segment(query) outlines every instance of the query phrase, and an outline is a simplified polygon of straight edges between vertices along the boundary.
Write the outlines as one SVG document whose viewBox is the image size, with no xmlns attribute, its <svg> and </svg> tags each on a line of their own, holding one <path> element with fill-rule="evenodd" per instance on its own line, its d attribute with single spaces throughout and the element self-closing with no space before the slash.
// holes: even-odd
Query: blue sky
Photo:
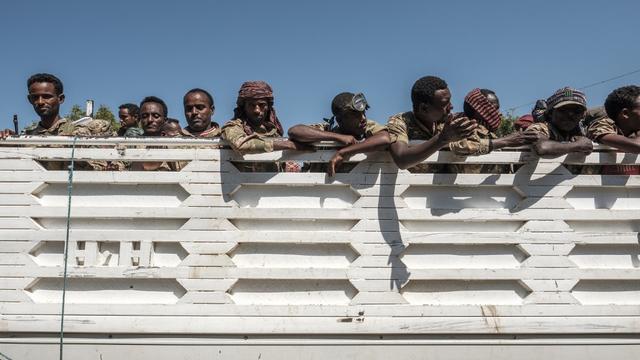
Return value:
<svg viewBox="0 0 640 360">
<path fill-rule="evenodd" d="M 16 112 L 23 127 L 37 118 L 26 98 L 26 79 L 34 72 L 51 72 L 64 80 L 66 99 L 62 112 L 67 113 L 73 104 L 83 104 L 86 98 L 114 109 L 123 102 L 138 102 L 146 95 L 157 95 L 167 102 L 170 115 L 185 122 L 181 106 L 182 95 L 190 88 L 201 87 L 213 93 L 216 104 L 215 120 L 222 124 L 230 118 L 240 84 L 247 80 L 266 80 L 274 89 L 278 114 L 286 128 L 297 123 L 314 123 L 330 115 L 330 100 L 341 91 L 364 92 L 372 106 L 368 116 L 382 123 L 392 114 L 410 109 L 410 88 L 416 79 L 425 75 L 438 75 L 448 82 L 453 95 L 454 110 L 461 110 L 463 96 L 474 87 L 490 88 L 498 93 L 504 109 L 545 97 L 564 85 L 580 87 L 640 68 L 640 54 L 638 20 L 640 1 L 465 1 L 313 1 L 201 1 L 185 0 L 172 2 L 132 1 L 43 1 L 1 2 L 0 7 L 1 80 L 0 85 L 0 127 L 12 127 L 11 118 Z M 590 105 L 600 105 L 611 90 L 618 86 L 640 83 L 640 73 L 586 89 Z M 517 110 L 516 114 L 528 113 L 530 105 Z"/>
</svg>

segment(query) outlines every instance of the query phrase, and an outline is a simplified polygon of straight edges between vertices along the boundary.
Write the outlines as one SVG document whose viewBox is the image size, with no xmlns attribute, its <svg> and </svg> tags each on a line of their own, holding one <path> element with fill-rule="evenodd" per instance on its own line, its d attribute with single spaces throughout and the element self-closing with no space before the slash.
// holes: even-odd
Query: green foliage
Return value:
<svg viewBox="0 0 640 360">
<path fill-rule="evenodd" d="M 115 117 L 111 110 L 105 105 L 101 104 L 98 108 L 95 114 L 94 118 L 96 119 L 100 119 L 109 121 L 115 129 L 119 129 L 119 123 L 117 122 Z"/>
<path fill-rule="evenodd" d="M 83 117 L 85 117 L 85 112 L 79 105 L 75 104 L 74 104 L 71 109 L 70 113 L 65 116 L 68 120 L 73 121 L 77 120 Z"/>
<path fill-rule="evenodd" d="M 508 114 L 503 114 L 502 122 L 501 122 L 500 126 L 496 132 L 497 137 L 502 137 L 511 133 L 514 132 L 514 123 L 518 118 L 518 117 L 511 113 L 506 113 Z"/>
</svg>

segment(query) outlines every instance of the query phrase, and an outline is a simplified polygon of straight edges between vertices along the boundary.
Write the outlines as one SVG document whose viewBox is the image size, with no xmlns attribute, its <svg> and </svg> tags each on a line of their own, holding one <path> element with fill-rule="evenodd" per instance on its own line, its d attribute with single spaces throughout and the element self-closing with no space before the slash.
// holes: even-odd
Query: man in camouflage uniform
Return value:
<svg viewBox="0 0 640 360">
<path fill-rule="evenodd" d="M 161 137 L 163 129 L 167 122 L 168 108 L 165 102 L 160 98 L 153 96 L 148 96 L 143 99 L 139 106 L 140 110 L 140 119 L 145 137 Z M 133 162 L 130 167 L 132 171 L 179 171 L 181 168 L 178 163 L 163 161 L 161 162 L 155 161 L 149 162 Z M 145 148 L 164 148 L 158 147 L 148 146 Z"/>
<path fill-rule="evenodd" d="M 120 121 L 120 127 L 117 134 L 118 136 L 131 137 L 142 136 L 143 132 L 139 124 L 139 107 L 136 105 L 131 103 L 127 103 L 119 106 L 118 114 Z"/>
<path fill-rule="evenodd" d="M 558 156 L 573 152 L 588 154 L 592 152 L 593 148 L 592 141 L 585 137 L 580 124 L 587 114 L 586 97 L 581 91 L 567 87 L 555 91 L 553 95 L 546 100 L 546 108 L 544 111 L 544 115 L 540 118 L 541 122 L 537 122 L 527 128 L 526 132 L 535 133 L 539 140 L 535 143 L 534 150 L 541 156 Z"/>
<path fill-rule="evenodd" d="M 427 76 L 417 80 L 412 87 L 411 96 L 414 110 L 390 116 L 387 126 L 391 141 L 390 152 L 392 157 L 397 166 L 403 170 L 417 165 L 434 153 L 453 142 L 470 137 L 477 126 L 476 122 L 466 117 L 452 118 L 451 113 L 452 108 L 451 101 L 451 94 L 445 81 L 435 76 Z M 482 144 L 478 143 L 476 152 L 481 153 L 488 150 L 488 141 Z M 425 140 L 419 144 L 409 145 L 409 140 Z M 439 170 L 434 168 L 428 171 L 435 171 Z M 452 150 L 456 151 L 455 145 Z"/>
<path fill-rule="evenodd" d="M 604 108 L 597 108 L 590 112 L 584 121 L 587 136 L 593 141 L 607 145 L 628 153 L 640 153 L 640 114 L 640 87 L 631 85 L 619 88 L 610 93 L 605 101 Z M 603 165 L 602 174 L 639 175 L 640 171 L 638 165 Z"/>
<path fill-rule="evenodd" d="M 273 106 L 274 98 L 272 88 L 264 81 L 250 81 L 242 84 L 237 99 L 237 106 L 234 110 L 234 118 L 225 124 L 222 129 L 222 137 L 229 142 L 234 150 L 242 154 L 269 152 L 276 150 L 298 150 L 307 148 L 289 140 L 277 139 L 283 135 L 283 130 Z"/>
<path fill-rule="evenodd" d="M 242 84 L 239 91 L 234 112 L 234 118 L 226 123 L 222 129 L 222 138 L 229 142 L 233 150 L 241 154 L 272 152 L 276 150 L 307 150 L 308 146 L 281 138 L 283 134 L 283 130 L 274 108 L 274 97 L 272 88 L 265 81 L 250 81 Z M 296 171 L 300 168 L 294 161 L 287 164 L 273 163 L 264 163 L 254 164 L 241 162 L 235 164 L 240 171 L 253 172 L 266 172 L 287 171 L 291 170 Z"/>
<path fill-rule="evenodd" d="M 49 136 L 71 136 L 90 137 L 111 136 L 115 133 L 109 121 L 96 119 L 89 119 L 79 123 L 60 117 L 60 106 L 65 100 L 62 82 L 54 75 L 43 73 L 31 75 L 27 82 L 29 101 L 40 118 L 40 121 L 25 128 L 21 134 L 26 135 Z M 95 160 L 76 163 L 76 170 L 111 170 L 119 168 L 116 163 Z M 69 163 L 57 161 L 41 162 L 47 170 L 65 170 Z"/>
<path fill-rule="evenodd" d="M 188 126 L 182 129 L 181 133 L 183 136 L 195 138 L 215 138 L 220 137 L 221 133 L 219 125 L 211 120 L 215 110 L 214 101 L 212 95 L 204 89 L 195 88 L 188 91 L 183 98 L 184 111 Z"/>
<path fill-rule="evenodd" d="M 343 92 L 334 97 L 331 106 L 333 117 L 325 120 L 325 122 L 312 125 L 295 125 L 288 132 L 289 138 L 294 141 L 305 143 L 309 143 L 321 141 L 335 141 L 346 145 L 336 152 L 330 161 L 326 170 L 332 177 L 344 159 L 358 153 L 374 151 L 385 150 L 390 142 L 389 135 L 385 127 L 367 118 L 365 112 L 369 106 L 363 94 L 355 94 L 348 92 Z M 311 168 L 317 167 L 312 164 Z"/>
</svg>

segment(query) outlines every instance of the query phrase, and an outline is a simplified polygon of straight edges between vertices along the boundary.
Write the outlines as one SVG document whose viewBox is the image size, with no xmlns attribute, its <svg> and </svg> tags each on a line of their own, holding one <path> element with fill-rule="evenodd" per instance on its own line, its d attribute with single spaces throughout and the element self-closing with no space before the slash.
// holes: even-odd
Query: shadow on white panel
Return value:
<svg viewBox="0 0 640 360">
<path fill-rule="evenodd" d="M 510 209 L 516 206 L 523 199 L 511 186 L 477 186 L 473 187 L 465 186 L 434 186 L 412 185 L 401 196 L 409 207 L 415 209 L 450 209 L 454 210 L 472 208 L 495 209 Z"/>
</svg>

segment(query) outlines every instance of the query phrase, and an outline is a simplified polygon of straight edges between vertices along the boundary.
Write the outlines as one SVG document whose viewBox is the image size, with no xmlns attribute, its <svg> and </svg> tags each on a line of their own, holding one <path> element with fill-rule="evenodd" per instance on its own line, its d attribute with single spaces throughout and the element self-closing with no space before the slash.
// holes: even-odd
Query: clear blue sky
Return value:
<svg viewBox="0 0 640 360">
<path fill-rule="evenodd" d="M 26 99 L 26 79 L 34 72 L 52 72 L 63 80 L 67 99 L 62 110 L 65 115 L 73 104 L 82 104 L 89 98 L 114 110 L 123 102 L 138 102 L 146 95 L 158 95 L 168 103 L 170 116 L 185 122 L 181 107 L 182 94 L 191 87 L 202 87 L 213 93 L 216 104 L 215 120 L 221 124 L 230 118 L 240 84 L 247 80 L 266 80 L 274 87 L 277 113 L 286 127 L 299 123 L 312 123 L 330 115 L 330 100 L 341 91 L 364 92 L 372 106 L 368 117 L 384 123 L 389 115 L 410 109 L 410 87 L 416 79 L 425 75 L 437 75 L 449 82 L 455 108 L 460 111 L 463 96 L 473 87 L 485 87 L 497 91 L 504 109 L 548 96 L 557 88 L 567 85 L 579 87 L 640 68 L 640 49 L 638 45 L 640 1 L 441 1 L 238 1 L 31 1 L 3 1 L 0 7 L 1 80 L 0 85 L 0 127 L 10 127 L 13 113 L 19 114 L 22 128 L 37 118 Z M 631 76 L 586 90 L 590 105 L 599 105 L 614 87 L 640 83 L 640 72 Z M 522 115 L 531 109 L 528 105 L 515 112 Z"/>
</svg>

